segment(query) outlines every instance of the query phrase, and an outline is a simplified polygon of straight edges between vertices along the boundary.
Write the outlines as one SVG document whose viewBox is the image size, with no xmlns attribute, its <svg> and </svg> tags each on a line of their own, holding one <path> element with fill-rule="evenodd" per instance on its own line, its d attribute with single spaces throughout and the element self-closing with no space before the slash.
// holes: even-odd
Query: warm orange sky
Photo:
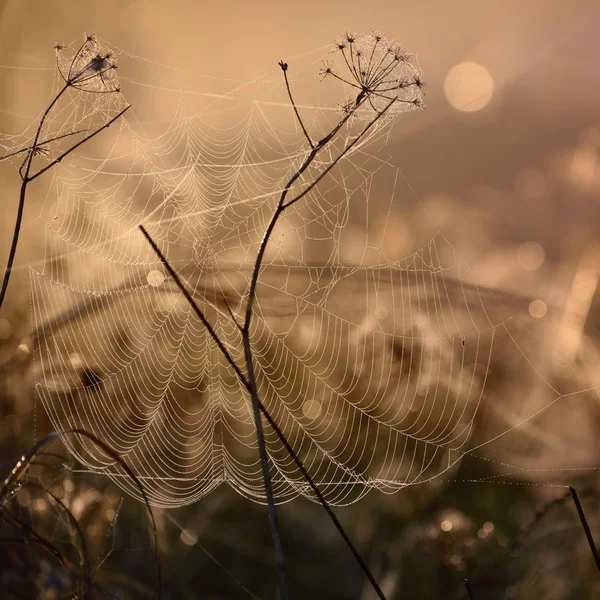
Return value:
<svg viewBox="0 0 600 600">
<path fill-rule="evenodd" d="M 246 81 L 275 67 L 277 62 L 331 43 L 341 31 L 381 29 L 416 54 L 428 84 L 426 111 L 410 115 L 396 130 L 391 149 L 419 198 L 442 191 L 487 210 L 486 201 L 472 191 L 482 186 L 511 193 L 525 170 L 548 171 L 560 153 L 576 147 L 583 132 L 599 122 L 600 84 L 597 61 L 600 45 L 594 38 L 600 24 L 600 7 L 596 0 L 510 0 L 501 2 L 474 0 L 364 3 L 355 1 L 304 2 L 227 2 L 205 3 L 192 0 L 165 0 L 82 2 L 72 0 L 0 1 L 0 65 L 52 67 L 53 43 L 78 39 L 84 29 L 91 30 L 117 46 L 155 62 L 205 75 Z M 466 60 L 484 64 L 494 80 L 496 93 L 487 109 L 469 115 L 451 108 L 444 95 L 444 77 L 453 66 Z M 0 123 L 5 131 L 19 129 L 11 112 L 24 118 L 35 115 L 47 91 L 47 80 L 40 79 L 40 95 L 19 92 L 19 83 L 26 78 L 34 86 L 39 75 L 25 70 L 0 69 Z M 504 216 L 509 227 L 520 228 L 517 205 Z M 180 76 L 161 69 L 158 85 L 169 86 Z M 189 88 L 200 90 L 218 83 L 198 77 L 189 82 Z M 589 213 L 576 216 L 573 202 L 556 210 L 572 210 L 574 218 L 589 222 Z M 534 211 L 531 226 L 540 225 Z"/>
</svg>

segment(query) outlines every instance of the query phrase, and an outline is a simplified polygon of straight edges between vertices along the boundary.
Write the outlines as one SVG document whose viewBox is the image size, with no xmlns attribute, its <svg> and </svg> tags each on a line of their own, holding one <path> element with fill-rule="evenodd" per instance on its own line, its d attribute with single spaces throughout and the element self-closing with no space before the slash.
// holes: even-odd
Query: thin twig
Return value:
<svg viewBox="0 0 600 600">
<path fill-rule="evenodd" d="M 32 149 L 35 149 L 38 145 L 39 139 L 41 135 L 44 123 L 50 112 L 54 106 L 65 92 L 69 89 L 69 84 L 66 84 L 56 95 L 45 109 L 40 119 L 34 138 L 32 145 Z M 28 179 L 34 154 L 34 152 L 30 151 L 26 158 L 24 163 L 20 167 L 19 172 L 24 182 Z"/>
<path fill-rule="evenodd" d="M 34 152 L 38 149 L 51 143 L 65 138 L 71 136 L 79 134 L 84 132 L 88 130 L 83 129 L 70 132 L 48 139 L 38 143 L 37 146 L 29 146 L 12 152 L 1 157 L 0 158 L 0 162 L 14 156 L 33 150 Z"/>
<path fill-rule="evenodd" d="M 21 184 L 18 207 L 11 245 L 2 283 L 2 287 L 0 291 L 0 308 L 2 307 L 6 293 L 13 265 L 18 243 L 24 209 L 27 185 L 27 180 L 24 179 Z"/>
<path fill-rule="evenodd" d="M 381 600 L 386 599 L 373 575 L 330 506 L 318 488 L 315 482 L 275 421 L 259 399 L 259 409 L 298 468 L 356 560 L 365 575 Z M 205 326 L 211 337 L 227 361 L 234 370 L 240 381 L 250 394 L 250 384 L 235 362 L 206 318 L 203 312 L 186 288 L 178 275 L 142 225 L 139 225 L 140 229 L 198 317 Z"/>
<path fill-rule="evenodd" d="M 49 490 L 37 483 L 30 483 L 28 484 L 42 491 L 52 498 L 55 504 L 61 508 L 67 516 L 68 520 L 74 528 L 78 536 L 80 545 L 81 575 L 83 582 L 83 599 L 91 598 L 92 586 L 92 578 L 89 561 L 89 556 L 85 537 L 81 528 L 77 520 L 73 514 L 61 500 Z"/>
<path fill-rule="evenodd" d="M 474 600 L 474 597 L 471 582 L 467 579 L 466 578 L 463 580 L 468 600 Z"/>
<path fill-rule="evenodd" d="M 288 65 L 283 60 L 278 63 L 281 68 L 283 72 L 285 82 L 288 95 L 297 119 L 308 142 L 311 148 L 314 148 L 314 145 L 305 127 L 301 118 L 298 110 L 293 98 L 287 75 Z"/>
<path fill-rule="evenodd" d="M 394 99 L 375 117 L 367 125 L 360 133 L 310 186 L 286 204 L 286 197 L 292 186 L 302 175 L 314 160 L 320 150 L 326 146 L 360 107 L 364 100 L 362 96 L 358 98 L 354 106 L 327 135 L 314 146 L 298 170 L 292 175 L 281 194 L 275 211 L 268 225 L 260 245 L 254 265 L 250 283 L 242 334 L 248 379 L 241 378 L 252 399 L 253 416 L 257 431 L 257 437 L 269 512 L 270 524 L 278 561 L 282 599 L 284 595 L 285 572 L 283 565 L 283 557 L 278 533 L 275 507 L 268 466 L 266 449 L 260 412 L 265 416 L 290 454 L 307 480 L 358 562 L 380 599 L 385 600 L 385 596 L 364 561 L 305 469 L 302 463 L 260 401 L 258 397 L 250 340 L 250 327 L 252 318 L 258 280 L 266 247 L 277 222 L 282 213 L 291 205 L 312 190 L 387 111 L 393 103 Z M 228 361 L 233 366 L 237 373 L 241 373 L 239 369 L 200 309 L 196 307 L 197 314 Z M 175 273 L 141 224 L 140 228 L 171 274 L 177 280 Z M 193 304 L 193 300 L 183 285 L 177 283 L 189 302 Z"/>
<path fill-rule="evenodd" d="M 238 331 L 242 332 L 242 327 L 238 321 L 231 308 L 227 299 L 227 295 L 223 294 L 223 298 L 227 311 L 233 322 L 238 330 Z"/>
<path fill-rule="evenodd" d="M 254 381 L 251 358 L 251 350 L 247 345 L 247 336 L 243 338 L 247 365 L 249 361 L 249 379 L 245 377 L 237 365 L 201 309 L 194 300 L 170 264 L 142 224 L 139 228 L 169 273 L 173 278 L 198 317 L 206 328 L 209 334 L 227 361 L 234 369 L 239 378 L 251 395 L 255 425 L 257 429 L 257 434 L 260 458 L 268 503 L 269 519 L 271 530 L 276 552 L 280 585 L 280 592 L 281 600 L 286 600 L 288 596 L 283 553 L 278 528 L 266 451 L 260 418 L 260 405 Z"/>
<path fill-rule="evenodd" d="M 69 87 L 67 83 L 56 95 L 45 109 L 40 119 L 31 148 L 19 170 L 22 181 L 20 189 L 19 201 L 11 245 L 0 292 L 0 308 L 2 307 L 9 281 L 16 252 L 24 209 L 27 186 L 29 182 L 29 176 L 35 148 L 37 147 L 44 123 L 48 115 L 54 106 Z"/>
<path fill-rule="evenodd" d="M 282 213 L 291 205 L 312 190 L 387 111 L 391 106 L 393 101 L 388 104 L 381 113 L 371 120 L 354 141 L 347 145 L 340 155 L 313 181 L 309 187 L 286 204 L 286 197 L 292 186 L 302 175 L 314 160 L 321 149 L 327 145 L 361 105 L 363 100 L 357 98 L 355 105 L 340 121 L 311 151 L 296 173 L 292 175 L 281 194 L 275 211 L 268 225 L 260 245 L 254 265 L 250 283 L 244 323 L 242 333 L 247 368 L 249 376 L 250 390 L 253 401 L 254 419 L 257 424 L 257 435 L 259 439 L 259 450 L 265 446 L 260 417 L 259 410 L 266 416 L 266 411 L 258 398 L 250 341 L 250 326 L 253 313 L 253 307 L 256 297 L 256 289 L 266 248 L 277 223 Z M 294 460 L 307 480 L 311 483 L 311 487 L 358 562 L 380 599 L 385 600 L 385 596 L 368 567 L 352 543 L 350 539 L 299 459 Z M 296 456 L 290 445 L 282 434 L 278 436 L 290 454 Z M 280 431 L 269 414 L 268 420 L 275 431 Z M 263 469 L 266 485 L 268 473 Z M 264 449 L 260 452 L 266 453 Z"/>
<path fill-rule="evenodd" d="M 277 520 L 274 497 L 272 489 L 268 460 L 261 417 L 261 405 L 258 395 L 250 337 L 250 327 L 253 314 L 253 308 L 256 297 L 256 288 L 266 248 L 279 218 L 290 203 L 284 203 L 287 195 L 293 184 L 299 179 L 312 163 L 318 154 L 341 129 L 346 122 L 351 118 L 353 111 L 349 111 L 332 130 L 332 131 L 314 146 L 311 142 L 296 110 L 296 114 L 309 141 L 312 149 L 299 168 L 288 181 L 281 194 L 276 208 L 267 227 L 256 256 L 249 288 L 248 299 L 246 306 L 244 323 L 241 329 L 248 380 L 249 390 L 251 396 L 253 417 L 256 429 L 259 453 L 263 475 L 270 524 L 278 565 L 282 600 L 286 599 L 284 558 L 277 526 Z M 287 64 L 283 62 L 279 64 L 286 75 Z M 333 164 L 337 164 L 342 157 L 338 157 Z M 361 104 L 357 101 L 355 110 Z M 381 592 L 375 582 L 375 588 Z M 316 181 L 322 180 L 322 175 Z M 324 173 L 329 172 L 332 166 Z"/>
<path fill-rule="evenodd" d="M 22 181 L 20 190 L 19 201 L 11 245 L 0 292 L 0 308 L 2 307 L 6 293 L 17 249 L 25 203 L 27 188 L 28 184 L 61 161 L 80 146 L 107 128 L 127 111 L 131 105 L 127 106 L 111 119 L 96 130 L 78 142 L 62 153 L 43 168 L 31 176 L 30 171 L 35 148 L 39 147 L 38 140 L 41 133 L 44 122 L 51 109 L 60 97 L 69 86 L 67 85 L 61 90 L 49 105 L 42 116 L 32 145 L 28 155 L 20 170 Z"/>
<path fill-rule="evenodd" d="M 573 487 L 569 487 L 570 492 L 574 502 L 581 522 L 597 568 L 600 573 L 600 556 L 584 512 L 576 491 Z"/>
<path fill-rule="evenodd" d="M 125 472 L 133 481 L 136 486 L 139 490 L 143 501 L 148 511 L 153 536 L 154 556 L 157 585 L 157 597 L 159 600 L 162 596 L 162 572 L 159 554 L 158 533 L 156 522 L 148 497 L 142 483 L 122 457 L 110 446 L 96 436 L 82 429 L 72 429 L 58 433 L 62 436 L 66 434 L 80 435 L 88 438 L 98 447 L 121 466 Z"/>
<path fill-rule="evenodd" d="M 34 542 L 52 554 L 65 568 L 74 573 L 78 571 L 77 567 L 66 557 L 59 550 L 51 541 L 42 536 L 20 518 L 7 509 L 5 506 L 0 506 L 0 517 L 8 522 L 12 525 L 21 529 L 31 535 L 31 539 L 23 536 L 21 538 L 22 543 Z"/>
<path fill-rule="evenodd" d="M 10 514 L 13 518 L 17 518 L 4 507 L 9 498 L 12 490 L 24 480 L 31 465 L 41 451 L 53 441 L 67 435 L 78 435 L 86 438 L 122 467 L 138 489 L 149 514 L 154 544 L 154 554 L 156 574 L 157 596 L 159 600 L 162 595 L 162 572 L 160 563 L 158 541 L 158 531 L 148 496 L 140 480 L 121 456 L 110 446 L 96 436 L 82 429 L 71 429 L 51 433 L 40 439 L 21 458 L 0 487 L 0 515 Z M 56 554 L 54 546 L 45 544 L 60 560 L 60 553 Z M 34 533 L 38 539 L 39 534 Z"/>
<path fill-rule="evenodd" d="M 248 301 L 246 307 L 243 329 L 248 333 L 253 313 L 253 305 L 255 300 L 257 283 L 267 245 L 274 230 L 278 220 L 282 213 L 290 204 L 285 202 L 287 195 L 294 184 L 303 174 L 313 162 L 319 153 L 333 138 L 341 129 L 346 122 L 350 119 L 358 106 L 348 112 L 332 130 L 332 131 L 319 141 L 307 156 L 302 164 L 299 168 L 290 178 L 283 189 L 280 196 L 275 210 L 267 227 L 259 248 L 253 268 L 248 295 Z M 333 162 L 339 163 L 340 157 Z M 293 201 L 299 200 L 301 198 L 294 198 Z M 319 182 L 323 177 L 318 177 Z"/>
<path fill-rule="evenodd" d="M 32 181 L 63 160 L 68 155 L 78 148 L 80 146 L 88 141 L 97 135 L 105 129 L 109 127 L 127 111 L 132 107 L 128 105 L 120 111 L 112 118 L 96 130 L 75 144 L 52 161 L 42 169 L 30 177 L 28 181 Z"/>
<path fill-rule="evenodd" d="M 247 330 L 242 330 L 242 335 L 245 358 L 248 374 L 248 380 L 250 387 L 250 393 L 252 402 L 253 414 L 258 443 L 259 453 L 265 486 L 270 526 L 277 560 L 280 583 L 280 600 L 286 600 L 288 596 L 286 578 L 284 556 L 278 529 L 278 524 L 271 478 L 269 468 L 260 409 L 261 404 L 259 400 L 253 361 L 253 355 Z"/>
<path fill-rule="evenodd" d="M 139 225 L 140 230 L 164 266 L 176 283 L 178 287 L 192 308 L 227 361 L 233 368 L 245 387 L 249 385 L 245 377 L 216 333 L 212 326 L 183 283 L 165 256 L 154 241 L 143 225 Z"/>
<path fill-rule="evenodd" d="M 400 100 L 394 98 L 371 120 L 355 138 L 351 143 L 346 146 L 342 152 L 313 182 L 305 189 L 296 196 L 283 205 L 284 209 L 294 204 L 310 192 L 350 151 L 366 134 L 376 123 L 380 119 L 386 114 L 393 104 Z"/>
</svg>

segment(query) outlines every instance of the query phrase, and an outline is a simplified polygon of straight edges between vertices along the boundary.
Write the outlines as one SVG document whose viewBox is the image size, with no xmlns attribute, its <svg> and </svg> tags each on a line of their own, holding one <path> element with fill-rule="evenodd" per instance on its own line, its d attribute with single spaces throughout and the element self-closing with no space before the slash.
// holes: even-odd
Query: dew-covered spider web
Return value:
<svg viewBox="0 0 600 600">
<path fill-rule="evenodd" d="M 28 251 L 37 395 L 56 430 L 85 429 L 106 442 L 129 462 L 156 506 L 175 507 L 195 502 L 225 482 L 251 500 L 264 502 L 264 488 L 249 395 L 137 227 L 143 224 L 176 270 L 240 368 L 245 372 L 242 338 L 236 323 L 243 319 L 254 260 L 281 191 L 312 150 L 291 105 L 279 66 L 250 82 L 188 77 L 121 51 L 119 79 L 132 108 L 94 143 L 80 148 L 46 175 L 43 207 L 31 227 L 40 233 L 40 248 Z M 571 376 L 556 377 L 551 366 L 552 350 L 523 320 L 519 303 L 475 285 L 473 273 L 444 234 L 433 229 L 407 252 L 395 215 L 415 198 L 388 143 L 416 113 L 405 112 L 380 120 L 320 182 L 283 214 L 268 245 L 259 280 L 251 337 L 260 398 L 330 504 L 349 504 L 373 489 L 388 493 L 450 477 L 465 455 L 474 456 L 557 407 L 596 389 L 567 364 Z M 308 135 L 316 142 L 342 119 L 354 92 L 352 85 L 326 75 L 336 57 L 327 48 L 288 60 L 291 89 Z M 71 94 L 64 109 L 49 117 L 47 138 L 73 130 L 82 119 L 104 121 L 126 102 L 119 96 Z M 315 496 L 275 433 L 266 425 L 265 438 L 276 501 Z M 332 165 L 371 117 L 366 113 L 350 119 L 293 186 L 296 195 Z M 86 468 L 107 475 L 134 496 L 139 492 L 110 459 L 84 440 L 64 440 Z M 32 129 L 21 136 L 1 139 L 8 150 L 26 146 Z M 497 407 L 499 388 L 519 410 Z M 482 419 L 487 419 L 484 437 L 475 433 Z M 43 163 L 53 155 L 51 150 L 35 158 Z M 528 467 L 505 465 L 512 474 Z M 162 85 L 179 77 L 184 84 Z"/>
</svg>

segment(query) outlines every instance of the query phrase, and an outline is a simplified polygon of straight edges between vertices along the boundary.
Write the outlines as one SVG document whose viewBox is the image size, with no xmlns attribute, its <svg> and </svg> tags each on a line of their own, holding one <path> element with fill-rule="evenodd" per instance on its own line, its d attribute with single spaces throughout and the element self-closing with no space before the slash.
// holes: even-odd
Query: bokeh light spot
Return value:
<svg viewBox="0 0 600 600">
<path fill-rule="evenodd" d="M 309 419 L 315 419 L 320 415 L 321 411 L 321 403 L 315 400 L 309 400 L 304 403 L 302 407 L 302 411 L 305 417 Z"/>
<path fill-rule="evenodd" d="M 524 270 L 535 270 L 541 267 L 545 260 L 545 250 L 538 242 L 529 241 L 520 245 L 517 251 L 517 262 Z"/>
<path fill-rule="evenodd" d="M 192 546 L 196 544 L 198 537 L 197 533 L 192 529 L 187 528 L 181 531 L 180 538 L 183 543 L 188 546 Z"/>
<path fill-rule="evenodd" d="M 159 286 L 163 283 L 165 278 L 163 273 L 158 270 L 151 270 L 147 275 L 147 282 L 152 286 Z"/>
<path fill-rule="evenodd" d="M 11 334 L 11 330 L 12 330 L 10 322 L 6 319 L 0 319 L 0 340 L 5 340 L 9 338 Z"/>
<path fill-rule="evenodd" d="M 464 62 L 454 66 L 447 74 L 444 83 L 444 89 L 447 100 L 455 109 L 465 112 L 473 112 L 483 109 L 489 102 L 494 92 L 494 82 L 490 73 L 483 65 L 472 62 Z"/>
<path fill-rule="evenodd" d="M 505 593 L 507 598 L 514 598 L 516 597 L 518 593 L 518 589 L 515 585 L 510 585 L 506 588 Z"/>
<path fill-rule="evenodd" d="M 547 305 L 543 300 L 537 299 L 532 301 L 529 305 L 529 312 L 532 317 L 537 318 L 542 318 L 546 315 L 547 311 Z"/>
<path fill-rule="evenodd" d="M 449 520 L 445 520 L 441 522 L 441 528 L 444 532 L 448 532 L 452 530 L 453 526 L 452 522 Z"/>
</svg>

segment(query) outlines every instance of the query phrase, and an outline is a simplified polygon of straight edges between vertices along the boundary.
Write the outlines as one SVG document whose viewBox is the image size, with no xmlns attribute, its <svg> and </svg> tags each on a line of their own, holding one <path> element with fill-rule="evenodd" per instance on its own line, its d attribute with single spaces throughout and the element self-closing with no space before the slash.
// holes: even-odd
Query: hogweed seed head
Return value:
<svg viewBox="0 0 600 600">
<path fill-rule="evenodd" d="M 119 67 L 116 61 L 113 51 L 102 46 L 94 34 L 86 33 L 84 42 L 74 55 L 70 57 L 64 52 L 66 46 L 59 44 L 54 45 L 57 55 L 57 63 L 60 74 L 67 85 L 78 90 L 97 93 L 111 93 L 120 91 L 116 75 L 116 71 Z"/>
<path fill-rule="evenodd" d="M 334 59 L 324 63 L 320 72 L 321 78 L 332 78 L 344 84 L 349 95 L 340 106 L 343 113 L 353 112 L 354 117 L 369 119 L 386 109 L 386 117 L 423 106 L 423 101 L 425 84 L 420 71 L 410 55 L 396 43 L 388 40 L 378 31 L 367 35 L 345 32 L 335 44 L 332 53 Z"/>
<path fill-rule="evenodd" d="M 413 82 L 415 86 L 422 90 L 427 86 L 426 82 L 424 82 L 420 74 L 419 74 L 414 77 L 414 78 Z"/>
<path fill-rule="evenodd" d="M 333 74 L 332 67 L 333 67 L 333 63 L 329 61 L 324 61 L 321 69 L 319 73 L 321 77 L 321 81 L 322 80 L 326 77 Z"/>
</svg>

